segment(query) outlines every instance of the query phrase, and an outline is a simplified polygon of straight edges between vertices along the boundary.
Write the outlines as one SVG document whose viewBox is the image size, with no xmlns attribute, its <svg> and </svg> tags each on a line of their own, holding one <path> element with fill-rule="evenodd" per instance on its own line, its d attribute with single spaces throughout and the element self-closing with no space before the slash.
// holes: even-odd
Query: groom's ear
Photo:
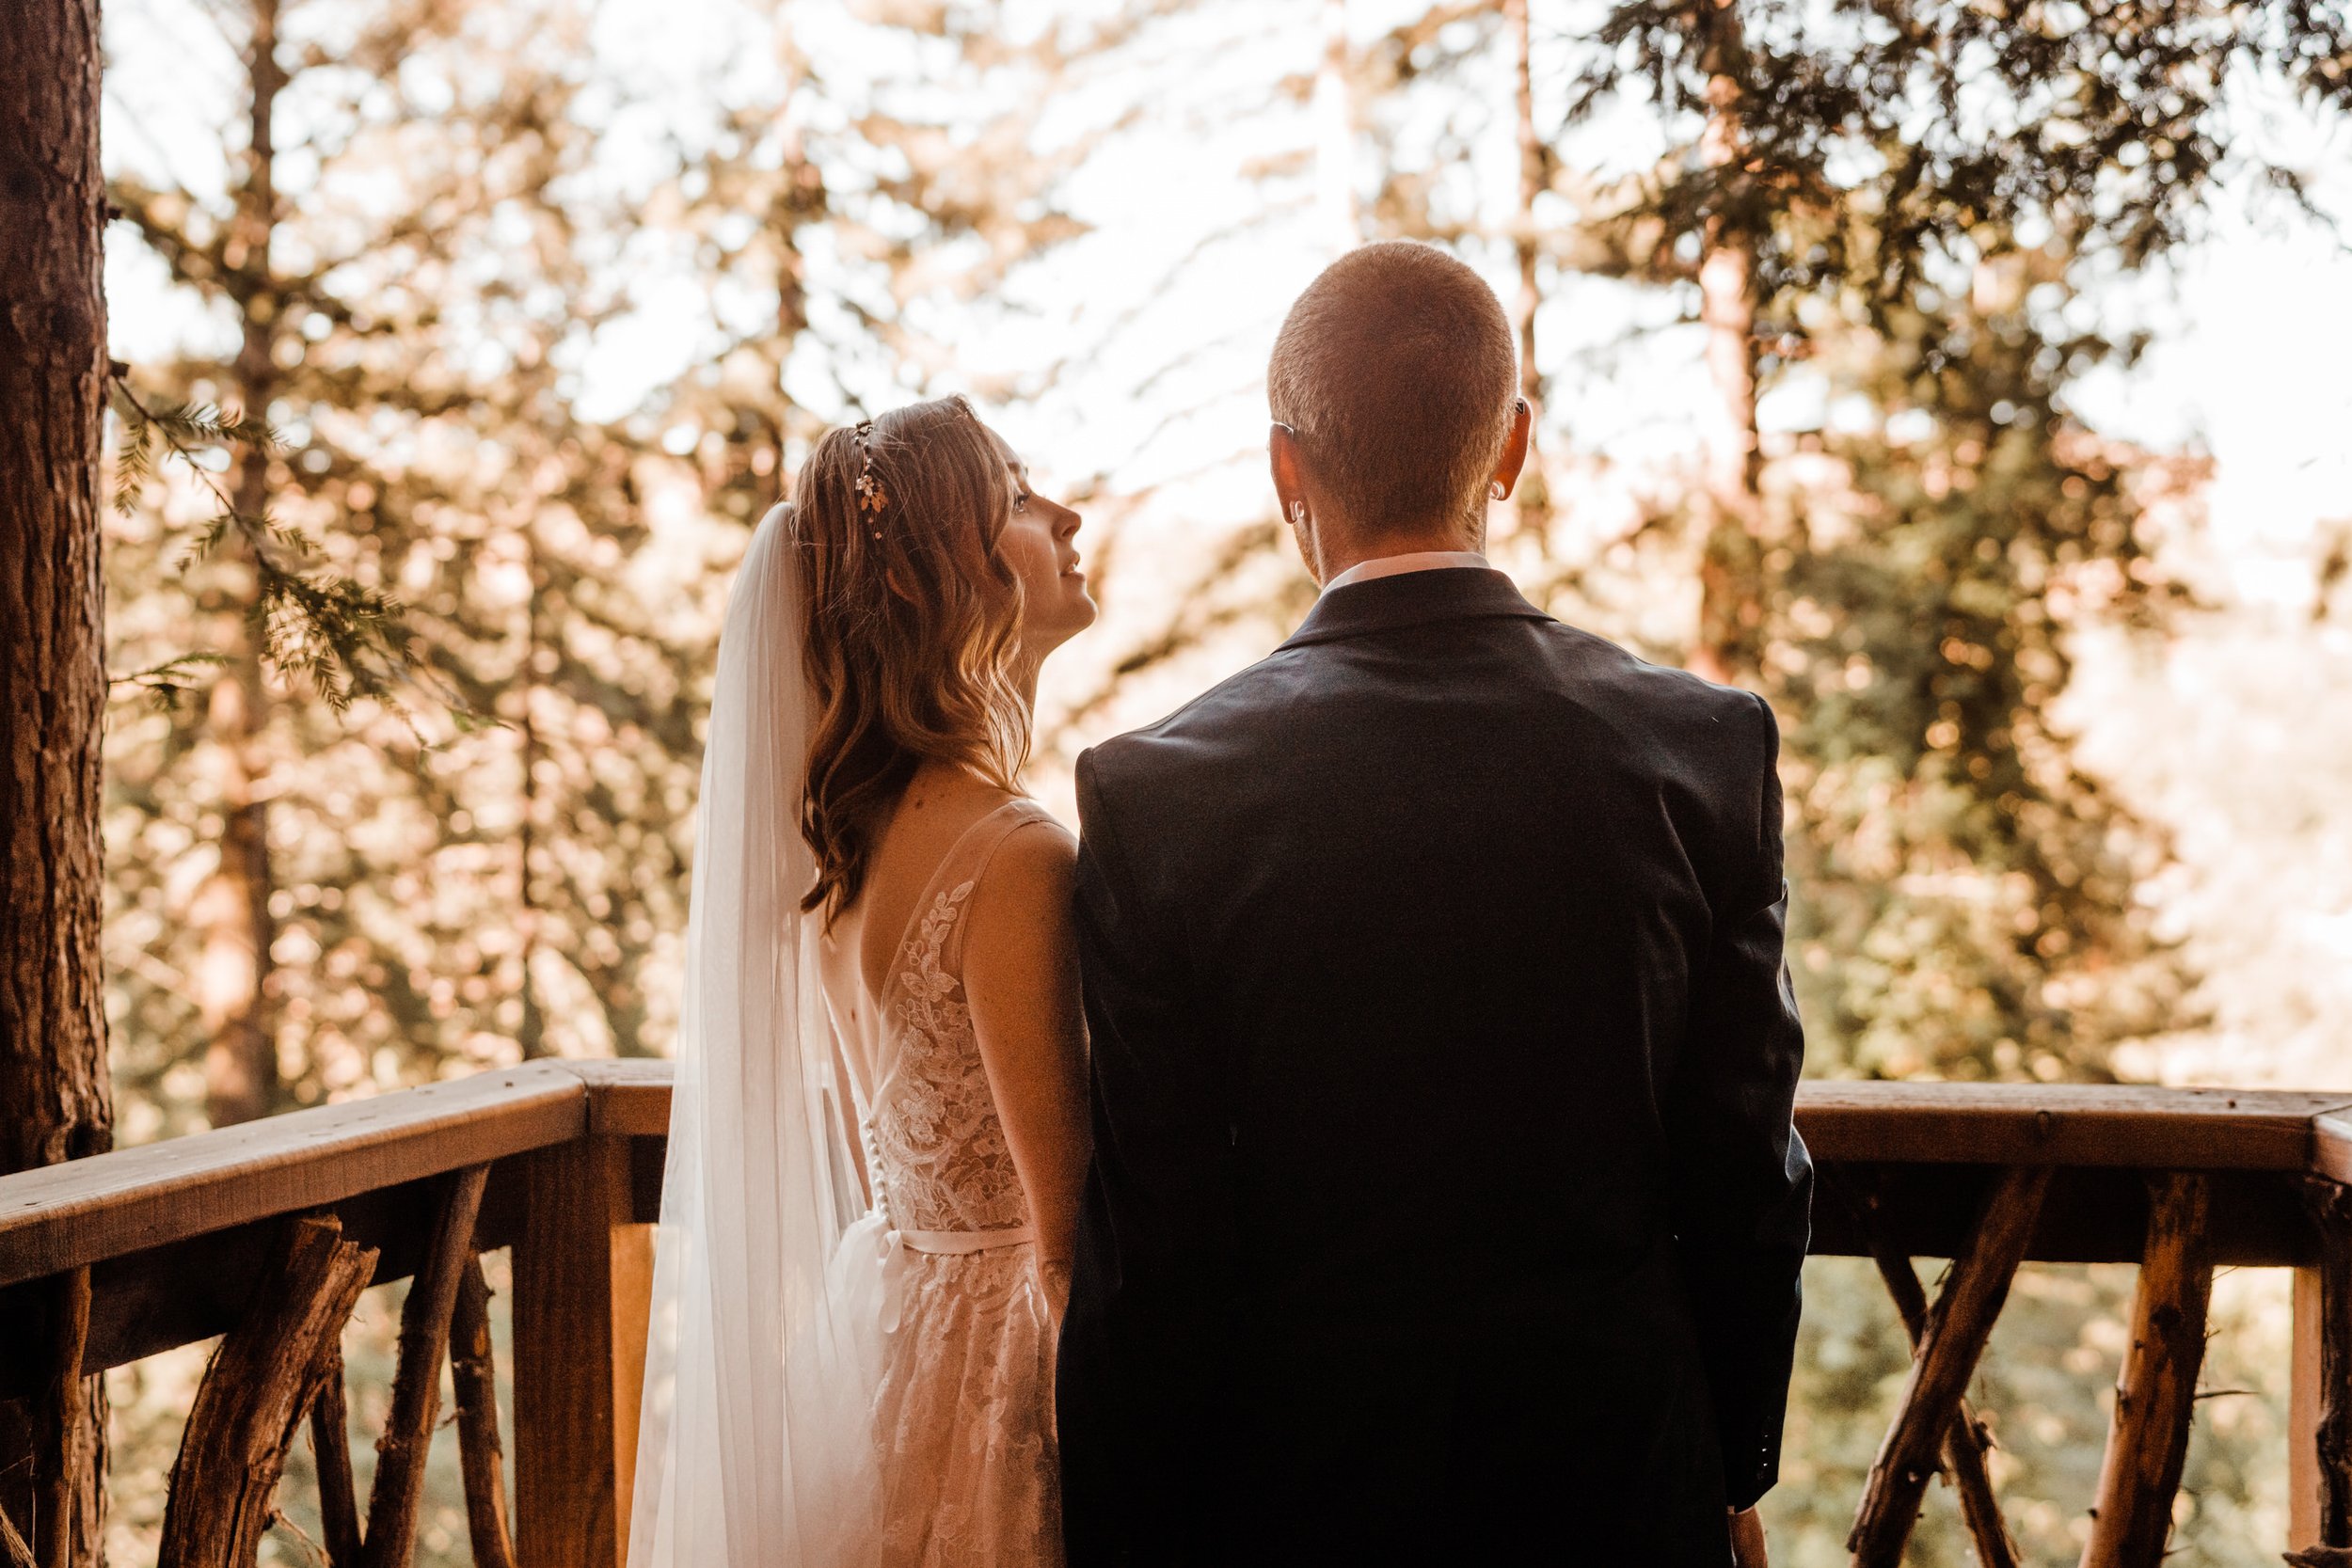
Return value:
<svg viewBox="0 0 2352 1568">
<path fill-rule="evenodd" d="M 1522 396 L 1515 401 L 1512 425 L 1492 478 L 1494 499 L 1506 500 L 1512 494 L 1529 453 L 1532 436 L 1533 411 L 1528 400 Z"/>
<path fill-rule="evenodd" d="M 1286 522 L 1293 521 L 1294 506 L 1305 503 L 1306 495 L 1296 433 L 1288 425 L 1276 420 L 1270 425 L 1268 444 L 1270 473 L 1283 518 Z"/>
</svg>

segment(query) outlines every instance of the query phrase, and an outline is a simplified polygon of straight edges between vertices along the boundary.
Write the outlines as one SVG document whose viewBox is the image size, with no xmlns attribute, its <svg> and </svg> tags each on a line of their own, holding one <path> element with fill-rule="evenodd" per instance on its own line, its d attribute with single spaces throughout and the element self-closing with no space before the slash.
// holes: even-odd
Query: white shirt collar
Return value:
<svg viewBox="0 0 2352 1568">
<path fill-rule="evenodd" d="M 1323 584 L 1323 592 L 1327 593 L 1338 588 L 1380 578 L 1438 569 L 1488 568 L 1490 563 L 1482 552 L 1464 551 L 1421 551 L 1364 560 Z"/>
</svg>

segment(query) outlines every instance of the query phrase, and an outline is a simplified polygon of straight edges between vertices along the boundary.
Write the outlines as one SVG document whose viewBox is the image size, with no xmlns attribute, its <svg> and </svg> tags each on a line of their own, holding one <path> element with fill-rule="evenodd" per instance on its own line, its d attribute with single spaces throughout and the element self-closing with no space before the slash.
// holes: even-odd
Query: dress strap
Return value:
<svg viewBox="0 0 2352 1568">
<path fill-rule="evenodd" d="M 1010 833 L 1033 821 L 1057 821 L 1041 804 L 1025 797 L 1012 797 L 976 820 L 958 836 L 939 862 L 909 912 L 879 994 L 885 1000 L 894 993 L 915 944 L 923 939 L 923 928 L 938 902 L 967 883 L 975 884 Z M 959 900 L 941 938 L 940 962 L 959 974 L 964 905 Z"/>
<path fill-rule="evenodd" d="M 927 900 L 935 901 L 938 895 L 969 885 L 977 895 L 978 884 L 1003 845 L 1019 830 L 1037 822 L 1054 822 L 1052 815 L 1031 799 L 1016 796 L 984 816 L 964 833 L 945 858 L 933 889 L 926 895 Z M 970 897 L 957 906 L 939 950 L 939 961 L 947 974 L 961 975 L 963 943 L 969 927 Z"/>
<path fill-rule="evenodd" d="M 946 886 L 978 878 L 1011 832 L 1035 820 L 1054 820 L 1041 804 L 1025 797 L 1013 797 L 988 813 L 964 832 L 943 860 L 937 882 Z"/>
</svg>

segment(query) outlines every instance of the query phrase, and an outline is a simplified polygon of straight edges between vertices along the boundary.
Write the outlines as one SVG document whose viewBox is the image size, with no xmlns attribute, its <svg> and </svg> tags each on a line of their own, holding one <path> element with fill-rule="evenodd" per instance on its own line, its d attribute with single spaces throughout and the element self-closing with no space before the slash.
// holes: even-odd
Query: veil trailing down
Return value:
<svg viewBox="0 0 2352 1568">
<path fill-rule="evenodd" d="M 816 865 L 800 830 L 811 703 L 803 673 L 802 568 L 790 506 L 776 506 L 758 526 L 734 585 L 723 626 L 701 783 L 686 969 L 628 1564 L 632 1568 L 745 1568 L 754 1563 L 831 1568 L 869 1556 L 881 1509 L 877 1454 L 869 1427 L 883 1333 L 884 1221 L 863 1211 L 814 963 L 812 931 L 800 905 Z"/>
</svg>

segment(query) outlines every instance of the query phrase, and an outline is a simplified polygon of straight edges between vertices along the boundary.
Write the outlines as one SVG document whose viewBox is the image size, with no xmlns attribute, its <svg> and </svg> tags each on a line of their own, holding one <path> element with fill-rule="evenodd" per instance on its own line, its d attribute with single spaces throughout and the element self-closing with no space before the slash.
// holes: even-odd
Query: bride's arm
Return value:
<svg viewBox="0 0 2352 1568">
<path fill-rule="evenodd" d="M 1066 1302 L 1077 1212 L 1089 1158 L 1085 1027 L 1071 910 L 1076 847 L 1067 832 L 1048 823 L 1016 829 L 995 853 L 975 893 L 962 953 L 964 987 L 983 1063 L 1039 1234 L 1039 1256 L 1057 1316 Z"/>
</svg>

